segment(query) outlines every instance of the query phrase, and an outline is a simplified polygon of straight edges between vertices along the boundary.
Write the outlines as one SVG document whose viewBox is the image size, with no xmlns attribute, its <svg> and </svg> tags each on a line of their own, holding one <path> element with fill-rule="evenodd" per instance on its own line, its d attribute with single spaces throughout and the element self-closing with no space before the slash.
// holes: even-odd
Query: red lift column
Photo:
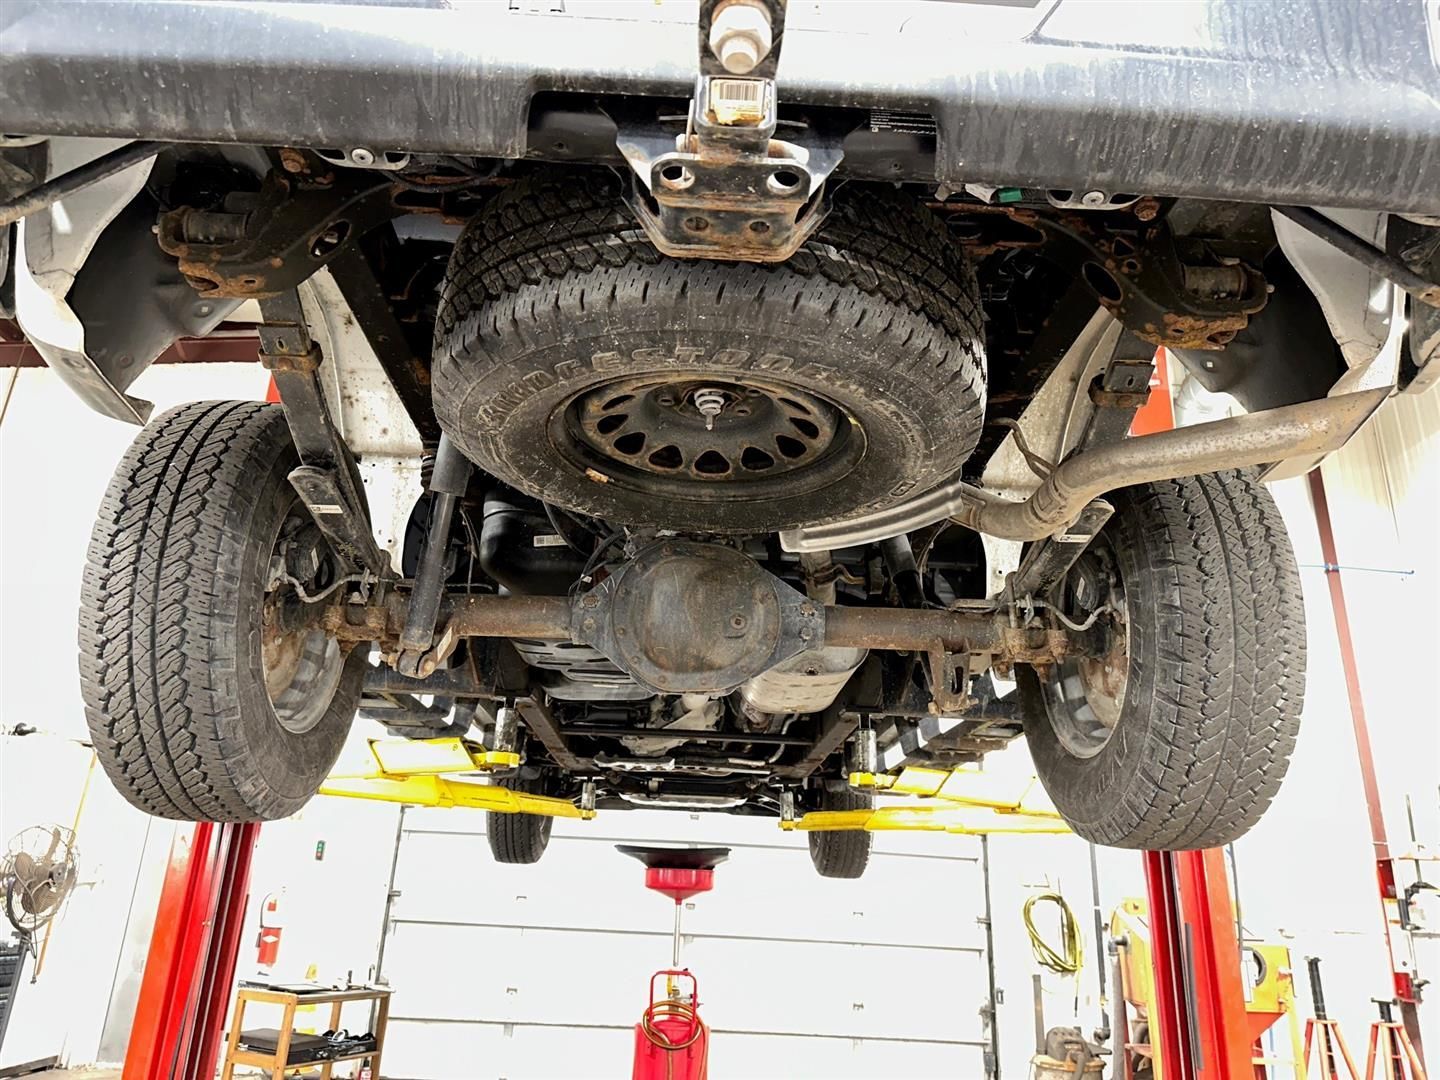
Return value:
<svg viewBox="0 0 1440 1080">
<path fill-rule="evenodd" d="M 1390 848 L 1349 618 L 1338 553 L 1322 471 L 1318 466 L 1307 477 L 1326 573 L 1346 687 L 1356 750 L 1370 826 L 1387 953 L 1395 1004 L 1400 1008 L 1401 1020 L 1422 1065 L 1425 1059 L 1418 1010 L 1422 994 L 1413 972 L 1397 959 L 1393 927 L 1403 930 L 1394 861 Z"/>
<path fill-rule="evenodd" d="M 248 882 L 259 824 L 195 824 L 192 835 L 177 833 L 170 854 L 125 1061 L 124 1080 L 211 1080 L 215 1074 L 220 1040 L 234 980 L 248 893 Z"/>
<path fill-rule="evenodd" d="M 1151 1043 L 1157 1048 L 1166 1080 L 1253 1080 L 1255 1074 L 1252 1058 L 1253 1041 L 1246 1012 L 1235 913 L 1226 875 L 1222 849 L 1198 851 L 1145 853 L 1157 1016 L 1151 1016 Z"/>
</svg>

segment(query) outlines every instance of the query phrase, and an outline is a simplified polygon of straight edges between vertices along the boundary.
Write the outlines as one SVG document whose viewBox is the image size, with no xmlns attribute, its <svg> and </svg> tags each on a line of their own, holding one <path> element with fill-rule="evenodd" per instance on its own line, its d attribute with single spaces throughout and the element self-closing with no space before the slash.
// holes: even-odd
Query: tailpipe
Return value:
<svg viewBox="0 0 1440 1080">
<path fill-rule="evenodd" d="M 1093 499 L 1119 488 L 1221 470 L 1271 464 L 1291 458 L 1326 454 L 1340 448 L 1388 396 L 1388 385 L 1120 441 L 1080 452 L 1055 468 L 1025 501 L 1011 501 L 957 479 L 896 506 L 851 520 L 788 530 L 779 535 L 786 551 L 836 550 L 887 539 L 948 519 L 992 537 L 1020 541 L 1040 540 L 1070 526 Z"/>
</svg>

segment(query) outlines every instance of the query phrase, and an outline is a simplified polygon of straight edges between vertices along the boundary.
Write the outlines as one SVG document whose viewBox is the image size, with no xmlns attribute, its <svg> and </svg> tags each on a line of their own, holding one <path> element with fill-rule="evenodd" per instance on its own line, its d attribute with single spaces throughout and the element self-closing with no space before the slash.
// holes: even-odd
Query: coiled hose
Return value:
<svg viewBox="0 0 1440 1080">
<path fill-rule="evenodd" d="M 696 1042 L 704 1032 L 695 1005 L 686 1001 L 668 998 L 652 1002 L 642 1013 L 641 1026 L 647 1038 L 654 1045 L 666 1051 L 677 1051 L 687 1048 Z M 679 1042 L 672 1042 L 666 1033 L 654 1025 L 659 1019 L 680 1019 L 691 1025 L 689 1037 Z"/>
<path fill-rule="evenodd" d="M 1063 975 L 1072 975 L 1079 971 L 1083 962 L 1082 939 L 1078 923 L 1072 910 L 1061 894 L 1051 891 L 1032 894 L 1024 903 L 1022 916 L 1036 962 L 1048 970 Z M 1058 908 L 1060 939 L 1058 948 L 1047 942 L 1034 924 L 1034 909 L 1040 903 L 1052 903 Z"/>
</svg>

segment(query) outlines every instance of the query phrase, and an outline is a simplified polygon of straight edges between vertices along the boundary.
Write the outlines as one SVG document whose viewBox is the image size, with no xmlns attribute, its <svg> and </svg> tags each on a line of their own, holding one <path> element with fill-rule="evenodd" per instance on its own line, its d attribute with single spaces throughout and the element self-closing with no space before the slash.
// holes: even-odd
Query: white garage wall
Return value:
<svg viewBox="0 0 1440 1080">
<path fill-rule="evenodd" d="M 904 1072 L 916 1077 L 983 1076 L 981 1008 L 988 998 L 983 930 L 976 921 L 983 904 L 977 849 L 971 842 L 882 836 L 867 877 L 854 882 L 818 879 L 801 836 L 783 834 L 773 821 L 648 811 L 610 813 L 591 823 L 558 821 L 546 858 L 529 868 L 494 864 L 482 831 L 483 814 L 451 811 L 410 811 L 406 816 L 384 972 L 396 988 L 387 1076 L 422 1078 L 495 1077 L 516 1080 L 610 1074 L 625 1069 L 651 972 L 669 964 L 672 904 L 643 888 L 643 867 L 613 849 L 617 842 L 715 843 L 732 846 L 731 858 L 717 870 L 715 891 L 687 902 L 682 962 L 698 974 L 704 1015 L 713 1028 L 711 1059 L 715 1075 L 758 1077 L 873 1077 Z"/>
</svg>

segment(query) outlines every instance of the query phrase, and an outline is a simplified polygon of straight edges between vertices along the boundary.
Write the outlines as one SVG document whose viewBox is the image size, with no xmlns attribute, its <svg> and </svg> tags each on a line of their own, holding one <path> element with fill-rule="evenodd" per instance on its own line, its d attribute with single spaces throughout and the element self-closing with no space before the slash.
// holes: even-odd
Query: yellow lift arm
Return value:
<svg viewBox="0 0 1440 1080">
<path fill-rule="evenodd" d="M 871 830 L 939 831 L 959 835 L 1022 834 L 1059 834 L 1071 831 L 1055 809 L 1047 802 L 1033 777 L 1017 791 L 1013 782 L 980 771 L 971 765 L 945 770 L 908 766 L 895 775 L 880 773 L 851 773 L 849 782 L 853 788 L 913 797 L 902 804 L 843 811 L 812 811 L 780 824 L 783 829 L 808 831 Z"/>
<path fill-rule="evenodd" d="M 595 817 L 595 810 L 583 810 L 569 800 L 515 791 L 496 785 L 454 778 L 450 775 L 472 776 L 516 767 L 520 762 L 518 754 L 482 750 L 457 737 L 422 740 L 368 740 L 368 747 L 374 765 L 355 772 L 340 772 L 330 775 L 319 789 L 321 794 L 434 807 L 464 807 L 504 813 L 529 813 L 543 816 L 587 819 Z"/>
<path fill-rule="evenodd" d="M 1012 784 L 971 767 L 943 770 L 909 767 L 896 774 L 851 773 L 850 784 L 856 788 L 912 797 L 900 804 L 850 811 L 814 811 L 780 823 L 782 829 L 806 831 L 868 830 L 873 831 L 931 831 L 962 835 L 1064 833 L 1070 831 L 1053 807 L 1048 805 L 1033 778 L 1017 792 Z M 457 737 L 425 740 L 375 739 L 366 741 L 371 760 L 357 771 L 336 771 L 321 785 L 320 794 L 433 807 L 462 807 L 505 813 L 523 813 L 588 820 L 596 814 L 565 799 L 514 791 L 498 785 L 476 782 L 475 777 L 517 767 L 521 759 L 514 753 L 487 751 Z"/>
</svg>

